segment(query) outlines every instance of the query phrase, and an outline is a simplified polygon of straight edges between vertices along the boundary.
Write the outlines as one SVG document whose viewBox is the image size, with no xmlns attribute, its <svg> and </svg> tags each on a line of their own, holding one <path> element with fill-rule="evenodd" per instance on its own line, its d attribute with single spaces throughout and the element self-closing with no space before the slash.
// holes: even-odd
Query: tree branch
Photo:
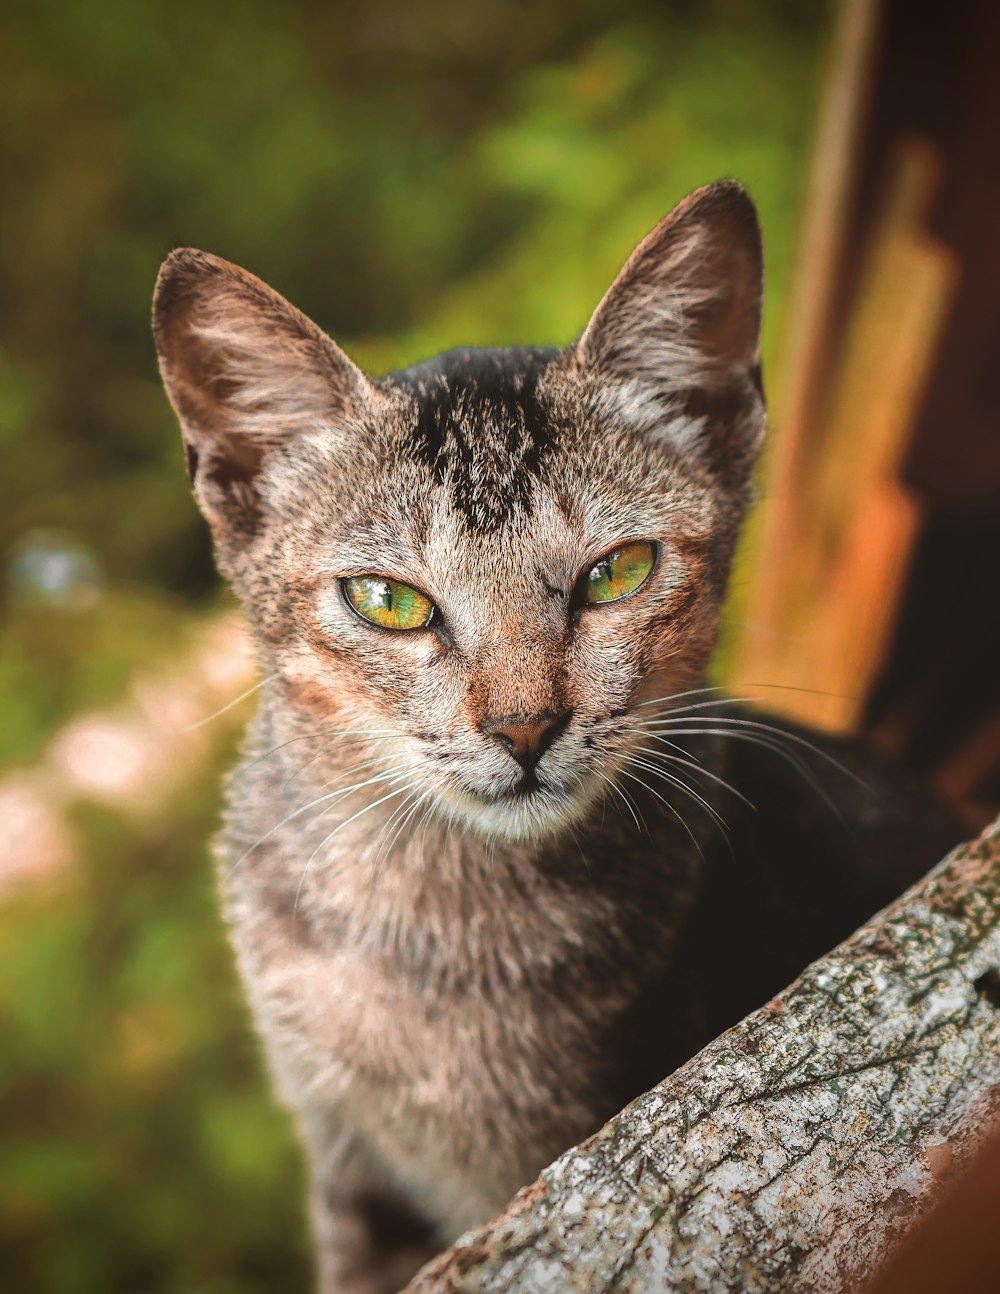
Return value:
<svg viewBox="0 0 1000 1294">
<path fill-rule="evenodd" d="M 984 1140 L 1000 1106 L 1000 820 L 978 840 L 954 850 L 926 879 L 808 970 L 786 991 L 723 1035 L 585 1142 L 565 1153 L 489 1225 L 468 1234 L 424 1268 L 407 1289 L 409 1294 L 533 1294 L 674 1291 L 844 1291 L 857 1289 Z"/>
</svg>

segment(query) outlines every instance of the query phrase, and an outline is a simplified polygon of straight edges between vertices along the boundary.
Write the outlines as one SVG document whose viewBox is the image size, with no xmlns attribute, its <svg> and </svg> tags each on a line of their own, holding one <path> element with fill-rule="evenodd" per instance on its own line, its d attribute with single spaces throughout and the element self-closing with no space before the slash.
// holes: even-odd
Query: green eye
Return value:
<svg viewBox="0 0 1000 1294">
<path fill-rule="evenodd" d="M 588 573 L 585 580 L 584 597 L 587 604 L 599 604 L 615 601 L 636 590 L 646 581 L 654 566 L 656 554 L 655 544 L 648 541 L 636 541 L 622 546 L 604 555 Z"/>
<path fill-rule="evenodd" d="M 429 624 L 435 605 L 423 594 L 407 584 L 380 575 L 360 575 L 343 580 L 344 594 L 352 607 L 362 618 L 380 627 L 398 630 L 419 629 Z"/>
</svg>

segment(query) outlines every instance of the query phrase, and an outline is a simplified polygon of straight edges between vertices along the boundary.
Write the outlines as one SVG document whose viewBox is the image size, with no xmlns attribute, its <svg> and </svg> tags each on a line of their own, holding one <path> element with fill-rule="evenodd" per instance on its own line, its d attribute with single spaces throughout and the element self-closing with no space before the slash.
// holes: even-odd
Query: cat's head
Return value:
<svg viewBox="0 0 1000 1294">
<path fill-rule="evenodd" d="M 695 192 L 659 223 L 631 255 L 576 343 L 563 350 L 455 351 L 380 379 L 369 378 L 313 323 L 249 273 L 204 252 L 177 250 L 162 266 L 153 320 L 163 378 L 182 425 L 191 485 L 214 534 L 219 561 L 242 599 L 284 704 L 307 725 L 373 731 L 372 741 L 434 807 L 479 830 L 517 840 L 549 833 L 586 816 L 642 742 L 643 702 L 697 685 L 708 658 L 764 420 L 758 356 L 762 273 L 760 237 L 754 207 L 740 185 L 726 181 Z"/>
</svg>

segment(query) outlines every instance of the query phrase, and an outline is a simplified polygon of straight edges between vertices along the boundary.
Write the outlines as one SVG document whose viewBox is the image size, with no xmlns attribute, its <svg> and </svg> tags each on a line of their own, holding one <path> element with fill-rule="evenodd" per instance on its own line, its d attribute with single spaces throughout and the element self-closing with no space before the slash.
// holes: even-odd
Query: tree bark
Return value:
<svg viewBox="0 0 1000 1294">
<path fill-rule="evenodd" d="M 822 1292 L 857 1290 L 981 1145 L 1000 1110 L 1000 820 L 980 838 L 953 851 L 926 879 L 808 970 L 787 990 L 729 1031 L 551 1166 L 492 1223 L 467 1235 L 424 1268 L 406 1294 L 539 1294 L 724 1290 Z"/>
</svg>

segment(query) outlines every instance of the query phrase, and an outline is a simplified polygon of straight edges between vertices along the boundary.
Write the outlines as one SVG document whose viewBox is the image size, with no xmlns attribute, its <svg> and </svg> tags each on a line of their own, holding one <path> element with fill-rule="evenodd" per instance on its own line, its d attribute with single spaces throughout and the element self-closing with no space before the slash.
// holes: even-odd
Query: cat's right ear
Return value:
<svg viewBox="0 0 1000 1294">
<path fill-rule="evenodd" d="M 741 184 L 727 179 L 695 191 L 666 216 L 634 250 L 568 356 L 577 369 L 596 374 L 609 393 L 616 394 L 621 412 L 636 429 L 676 451 L 701 459 L 721 475 L 737 481 L 747 478 L 763 433 L 764 408 L 759 359 L 763 264 L 761 237 L 755 207 Z"/>
<path fill-rule="evenodd" d="M 182 427 L 187 468 L 193 491 L 218 540 L 226 544 L 248 540 L 261 528 L 267 506 L 258 487 L 268 454 L 297 435 L 342 421 L 371 398 L 371 387 L 364 375 L 314 323 L 255 276 L 220 258 L 194 249 L 177 249 L 166 259 L 159 273 L 154 297 L 153 327 L 163 381 Z"/>
</svg>

